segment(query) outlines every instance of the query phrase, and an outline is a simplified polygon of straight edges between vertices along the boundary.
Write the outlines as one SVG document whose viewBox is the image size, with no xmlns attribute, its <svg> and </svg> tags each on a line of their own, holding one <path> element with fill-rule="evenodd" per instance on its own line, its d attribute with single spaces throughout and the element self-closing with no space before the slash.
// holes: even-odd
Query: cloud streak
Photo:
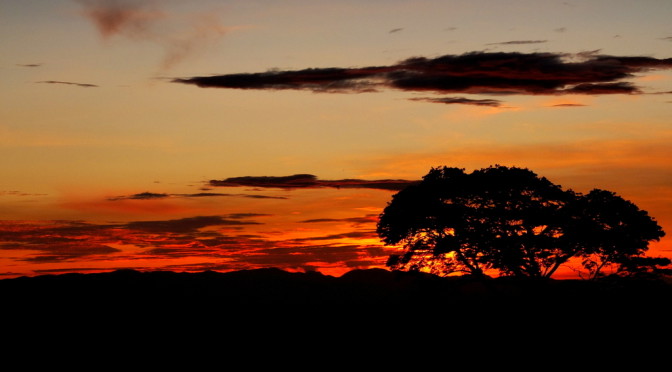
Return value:
<svg viewBox="0 0 672 372">
<path fill-rule="evenodd" d="M 226 218 L 219 216 L 198 216 L 194 217 L 171 220 L 143 221 L 130 222 L 125 226 L 130 229 L 145 231 L 156 233 L 193 233 L 203 228 L 213 226 L 234 226 L 258 224 L 258 222 L 248 221 L 243 221 L 239 218 Z"/>
<path fill-rule="evenodd" d="M 431 98 L 425 97 L 420 98 L 414 98 L 408 99 L 414 101 L 423 101 L 435 103 L 454 104 L 463 104 L 481 106 L 498 107 L 502 104 L 500 100 L 488 99 L 471 99 L 460 97 Z"/>
<path fill-rule="evenodd" d="M 548 42 L 548 40 L 512 40 L 514 41 L 499 42 L 486 44 L 489 45 L 516 45 L 535 44 L 539 44 Z"/>
<path fill-rule="evenodd" d="M 286 197 L 249 194 L 239 194 L 219 193 L 207 192 L 184 194 L 153 193 L 151 192 L 143 192 L 141 193 L 127 195 L 123 195 L 107 198 L 108 201 L 138 200 L 158 200 L 172 198 L 195 198 L 218 197 L 241 197 L 261 199 L 287 199 Z"/>
<path fill-rule="evenodd" d="M 551 95 L 574 94 L 600 95 L 605 94 L 637 94 L 642 92 L 635 84 L 625 80 L 638 74 L 658 69 L 672 69 L 672 58 L 664 59 L 649 57 L 632 57 L 601 55 L 594 51 L 576 54 L 503 52 L 494 53 L 484 52 L 473 52 L 460 55 L 446 55 L 434 58 L 417 57 L 404 60 L 394 65 L 353 68 L 310 68 L 301 70 L 242 73 L 173 79 L 174 83 L 186 84 L 213 88 L 281 90 L 285 89 L 304 90 L 316 92 L 336 92 L 351 93 L 376 92 L 385 89 L 394 89 L 412 92 L 431 92 L 441 94 L 463 93 L 468 94 L 490 94 Z M 479 103 L 465 101 L 457 102 L 450 99 L 429 100 L 438 103 Z M 493 106 L 496 102 L 480 102 Z"/>
<path fill-rule="evenodd" d="M 402 189 L 419 181 L 399 180 L 390 180 L 392 179 L 378 180 L 344 179 L 338 180 L 319 180 L 316 176 L 309 174 L 297 174 L 289 176 L 254 176 L 234 177 L 221 180 L 213 180 L 209 181 L 210 186 L 223 187 L 242 187 L 293 189 L 320 188 L 364 188 L 371 189 L 390 190 L 394 191 Z"/>
<path fill-rule="evenodd" d="M 24 197 L 45 196 L 49 194 L 39 193 L 32 193 L 24 192 L 16 190 L 0 190 L 0 196 L 9 196 Z"/>
<path fill-rule="evenodd" d="M 87 88 L 94 87 L 100 87 L 97 85 L 85 83 L 80 83 L 63 81 L 49 80 L 47 81 L 38 81 L 37 83 L 49 84 L 53 84 L 68 85 Z"/>
<path fill-rule="evenodd" d="M 588 106 L 584 104 L 574 103 L 562 103 L 560 104 L 556 104 L 549 106 L 552 107 L 583 107 Z"/>
</svg>

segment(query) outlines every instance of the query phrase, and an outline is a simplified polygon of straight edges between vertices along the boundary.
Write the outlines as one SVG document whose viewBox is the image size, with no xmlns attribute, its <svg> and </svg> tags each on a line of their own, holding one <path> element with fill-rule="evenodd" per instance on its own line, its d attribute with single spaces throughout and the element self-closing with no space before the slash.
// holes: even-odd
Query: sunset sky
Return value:
<svg viewBox="0 0 672 372">
<path fill-rule="evenodd" d="M 51 273 L 106 271 L 121 268 L 185 271 L 225 271 L 273 266 L 293 271 L 315 270 L 335 276 L 356 268 L 382 267 L 394 248 L 382 246 L 375 232 L 377 217 L 396 191 L 438 166 L 460 167 L 470 171 L 496 164 L 528 168 L 565 188 L 587 193 L 594 187 L 613 191 L 649 212 L 669 235 L 650 246 L 649 255 L 672 257 L 672 2 L 668 0 L 501 0 L 369 0 L 248 0 L 244 1 L 204 0 L 0 0 L 0 278 Z"/>
</svg>

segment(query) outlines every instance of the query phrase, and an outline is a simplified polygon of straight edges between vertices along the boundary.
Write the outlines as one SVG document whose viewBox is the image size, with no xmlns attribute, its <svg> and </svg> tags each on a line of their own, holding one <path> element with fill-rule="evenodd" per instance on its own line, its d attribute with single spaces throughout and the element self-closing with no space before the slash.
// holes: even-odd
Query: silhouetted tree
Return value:
<svg viewBox="0 0 672 372">
<path fill-rule="evenodd" d="M 582 259 L 582 265 L 588 272 L 591 279 L 601 276 L 605 267 L 615 266 L 616 274 L 627 276 L 658 272 L 663 273 L 667 272 L 660 266 L 666 266 L 670 264 L 670 260 L 665 258 L 643 257 L 648 249 L 648 243 L 664 236 L 662 228 L 649 216 L 647 212 L 639 209 L 636 205 L 609 191 L 595 189 L 585 195 L 579 195 L 575 201 L 573 213 L 574 222 L 572 226 L 567 228 L 566 235 L 578 251 Z"/>
<path fill-rule="evenodd" d="M 574 257 L 581 257 L 586 268 L 596 275 L 606 265 L 617 264 L 623 271 L 636 262 L 633 257 L 639 257 L 647 250 L 649 241 L 658 239 L 664 235 L 661 228 L 644 211 L 610 192 L 595 190 L 585 196 L 562 188 L 529 170 L 515 167 L 494 166 L 467 173 L 463 169 L 444 167 L 431 169 L 420 183 L 408 187 L 395 194 L 380 216 L 377 231 L 383 242 L 389 245 L 403 244 L 404 253 L 390 256 L 388 266 L 396 270 L 421 270 L 439 274 L 460 273 L 481 276 L 493 270 L 502 275 L 524 277 L 550 277 L 563 264 Z"/>
</svg>

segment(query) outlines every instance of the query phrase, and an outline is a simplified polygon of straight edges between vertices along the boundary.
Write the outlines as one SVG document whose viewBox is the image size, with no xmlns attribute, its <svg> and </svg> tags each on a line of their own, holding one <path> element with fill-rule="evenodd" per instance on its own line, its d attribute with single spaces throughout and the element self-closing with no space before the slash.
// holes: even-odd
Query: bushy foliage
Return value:
<svg viewBox="0 0 672 372">
<path fill-rule="evenodd" d="M 658 240 L 665 234 L 654 219 L 635 205 L 612 192 L 596 189 L 585 195 L 561 187 L 527 169 L 512 167 L 493 166 L 467 173 L 463 169 L 446 167 L 432 168 L 420 183 L 408 187 L 395 194 L 380 216 L 377 231 L 383 242 L 389 245 L 403 245 L 403 253 L 391 256 L 387 265 L 393 269 L 426 271 L 439 274 L 461 273 L 480 276 L 488 272 L 496 272 L 501 275 L 523 277 L 549 277 L 571 258 L 579 258 L 591 277 L 599 277 L 605 267 L 615 265 L 619 273 L 630 273 L 643 270 L 652 272 L 654 268 L 667 263 L 662 259 L 643 259 L 650 241 Z"/>
</svg>

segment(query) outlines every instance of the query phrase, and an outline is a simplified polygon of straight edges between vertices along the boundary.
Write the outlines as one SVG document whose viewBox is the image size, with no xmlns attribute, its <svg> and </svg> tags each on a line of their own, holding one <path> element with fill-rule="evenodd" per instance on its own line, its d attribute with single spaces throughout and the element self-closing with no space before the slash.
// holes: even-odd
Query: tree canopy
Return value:
<svg viewBox="0 0 672 372">
<path fill-rule="evenodd" d="M 383 242 L 389 245 L 402 245 L 403 253 L 390 256 L 387 266 L 397 270 L 416 270 L 442 274 L 460 273 L 480 276 L 493 272 L 503 276 L 530 277 L 549 277 L 572 258 L 578 258 L 585 270 L 592 278 L 601 275 L 606 267 L 616 267 L 617 272 L 624 274 L 647 272 L 669 264 L 669 258 L 644 258 L 650 241 L 658 240 L 665 235 L 663 230 L 647 212 L 612 192 L 596 189 L 584 195 L 561 187 L 527 169 L 497 165 L 467 173 L 463 169 L 446 167 L 434 168 L 418 183 L 411 185 L 395 194 L 380 216 L 377 231 Z"/>
</svg>

